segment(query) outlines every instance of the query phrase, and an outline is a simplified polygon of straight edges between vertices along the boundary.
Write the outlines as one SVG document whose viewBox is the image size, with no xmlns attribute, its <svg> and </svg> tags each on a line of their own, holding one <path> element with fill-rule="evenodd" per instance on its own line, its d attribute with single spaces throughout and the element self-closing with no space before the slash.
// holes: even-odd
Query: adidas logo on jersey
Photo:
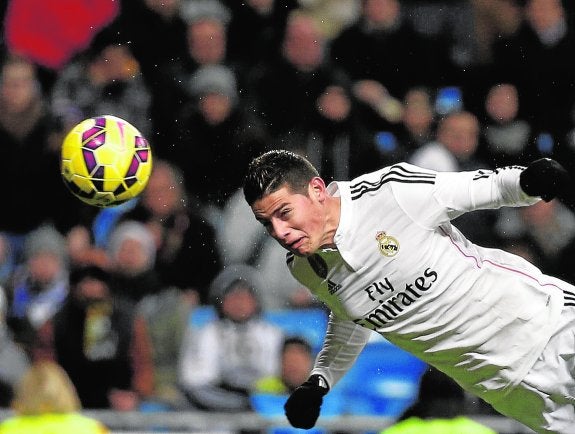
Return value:
<svg viewBox="0 0 575 434">
<path fill-rule="evenodd" d="M 332 295 L 334 294 L 341 289 L 342 285 L 340 284 L 338 284 L 330 280 L 327 281 L 327 282 L 329 294 Z"/>
</svg>

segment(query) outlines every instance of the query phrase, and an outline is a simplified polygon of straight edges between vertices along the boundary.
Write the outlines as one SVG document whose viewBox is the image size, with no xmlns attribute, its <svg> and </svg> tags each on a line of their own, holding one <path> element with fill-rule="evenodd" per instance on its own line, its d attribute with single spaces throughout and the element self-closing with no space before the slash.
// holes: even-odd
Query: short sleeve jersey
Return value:
<svg viewBox="0 0 575 434">
<path fill-rule="evenodd" d="M 574 290 L 571 286 L 545 274 L 522 258 L 502 250 L 483 248 L 470 242 L 449 221 L 471 210 L 534 204 L 539 200 L 523 193 L 519 185 L 520 167 L 508 167 L 494 171 L 452 172 L 436 172 L 401 163 L 357 178 L 349 182 L 334 182 L 327 187 L 330 194 L 341 197 L 341 217 L 335 236 L 335 247 L 323 248 L 308 258 L 288 254 L 288 265 L 293 275 L 332 310 L 325 342 L 313 371 L 324 375 L 331 385 L 335 384 L 353 363 L 373 331 L 451 376 L 465 388 L 481 396 L 489 402 L 502 394 L 493 392 L 516 385 L 532 366 L 556 327 L 563 304 L 564 292 Z"/>
</svg>

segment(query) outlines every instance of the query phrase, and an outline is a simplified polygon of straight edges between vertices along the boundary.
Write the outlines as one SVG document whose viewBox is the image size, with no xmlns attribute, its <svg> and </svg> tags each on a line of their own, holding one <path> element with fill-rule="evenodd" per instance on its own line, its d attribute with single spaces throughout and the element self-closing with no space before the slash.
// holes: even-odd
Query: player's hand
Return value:
<svg viewBox="0 0 575 434">
<path fill-rule="evenodd" d="M 321 406 L 323 401 L 323 397 L 329 390 L 327 383 L 322 376 L 315 374 L 310 376 L 308 380 L 294 390 L 286 402 L 284 408 L 286 416 L 291 425 L 296 428 L 310 429 L 314 426 L 319 416 Z"/>
<path fill-rule="evenodd" d="M 566 169 L 556 161 L 549 158 L 541 158 L 531 163 L 524 169 L 520 175 L 520 186 L 527 195 L 535 197 L 540 197 L 547 203 L 562 193 L 566 191 L 571 182 L 570 177 Z"/>
</svg>

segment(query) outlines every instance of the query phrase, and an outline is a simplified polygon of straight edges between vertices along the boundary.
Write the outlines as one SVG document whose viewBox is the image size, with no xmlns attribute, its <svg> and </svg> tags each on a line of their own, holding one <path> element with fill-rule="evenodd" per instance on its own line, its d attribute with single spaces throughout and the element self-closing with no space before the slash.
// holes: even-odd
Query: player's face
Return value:
<svg viewBox="0 0 575 434">
<path fill-rule="evenodd" d="M 284 187 L 256 201 L 251 207 L 257 220 L 265 226 L 268 232 L 282 247 L 299 256 L 310 256 L 323 245 L 332 243 L 326 231 L 327 216 L 325 202 L 325 183 L 319 178 L 313 178 L 308 187 L 308 195 L 293 193 L 288 187 Z"/>
</svg>

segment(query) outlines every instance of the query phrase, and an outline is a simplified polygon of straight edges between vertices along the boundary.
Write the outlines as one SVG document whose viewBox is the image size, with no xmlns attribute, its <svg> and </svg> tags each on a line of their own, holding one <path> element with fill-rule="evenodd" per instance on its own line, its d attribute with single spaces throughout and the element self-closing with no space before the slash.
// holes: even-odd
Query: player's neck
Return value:
<svg viewBox="0 0 575 434">
<path fill-rule="evenodd" d="M 327 196 L 326 203 L 327 208 L 325 228 L 324 243 L 322 243 L 322 246 L 335 246 L 335 236 L 337 229 L 339 225 L 341 212 L 341 201 L 340 197 Z"/>
</svg>

